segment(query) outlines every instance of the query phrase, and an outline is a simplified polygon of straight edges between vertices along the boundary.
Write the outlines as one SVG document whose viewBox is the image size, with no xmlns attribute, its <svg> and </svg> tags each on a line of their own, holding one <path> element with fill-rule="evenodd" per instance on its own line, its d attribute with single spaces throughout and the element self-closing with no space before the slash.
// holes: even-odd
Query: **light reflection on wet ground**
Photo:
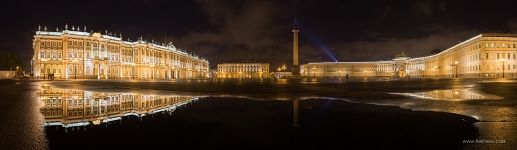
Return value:
<svg viewBox="0 0 517 150">
<path fill-rule="evenodd" d="M 513 149 L 517 140 L 516 136 L 517 128 L 516 122 L 517 118 L 517 107 L 508 107 L 496 106 L 489 104 L 490 102 L 481 105 L 466 103 L 445 102 L 441 101 L 437 102 L 432 100 L 423 101 L 409 102 L 402 104 L 390 103 L 393 105 L 398 105 L 402 107 L 414 110 L 431 111 L 447 112 L 471 116 L 479 120 L 475 125 L 479 127 L 480 137 L 477 139 L 494 140 L 504 140 L 507 142 L 503 144 L 474 144 L 466 145 L 466 149 L 472 148 L 491 149 Z M 414 101 L 414 99 L 410 99 L 406 101 Z"/>
<path fill-rule="evenodd" d="M 286 80 L 270 83 L 269 81 L 251 82 L 241 81 L 237 82 L 225 81 L 189 80 L 190 81 L 156 82 L 99 81 L 41 82 L 35 84 L 49 84 L 71 89 L 79 89 L 83 90 L 94 89 L 107 92 L 130 92 L 136 94 L 195 96 L 236 97 L 259 100 L 291 100 L 295 98 L 322 98 L 344 100 L 360 103 L 368 103 L 382 105 L 391 105 L 414 110 L 448 112 L 475 117 L 482 122 L 476 123 L 480 130 L 480 139 L 494 140 L 502 139 L 507 142 L 503 144 L 469 144 L 464 149 L 511 149 L 516 147 L 517 125 L 516 126 L 517 114 L 516 95 L 514 91 L 517 87 L 514 81 L 508 80 L 481 81 L 473 80 L 439 80 L 374 82 L 370 81 L 337 83 L 313 80 L 303 81 L 296 83 Z"/>
<path fill-rule="evenodd" d="M 301 95 L 296 99 L 286 99 L 278 98 L 274 100 L 261 98 L 257 95 L 235 96 L 230 94 L 222 95 L 199 96 L 173 95 L 166 91 L 117 90 L 112 88 L 101 88 L 97 91 L 84 90 L 65 88 L 56 88 L 45 82 L 38 94 L 38 100 L 46 104 L 40 109 L 44 117 L 51 148 L 66 148 L 87 141 L 96 136 L 102 136 L 101 141 L 112 138 L 107 136 L 117 136 L 132 135 L 135 131 L 139 135 L 146 131 L 145 136 L 156 136 L 156 132 L 175 130 L 189 130 L 187 136 L 202 137 L 211 137 L 211 126 L 220 126 L 222 134 L 239 135 L 243 139 L 264 139 L 273 140 L 264 143 L 252 141 L 247 144 L 258 144 L 262 147 L 267 147 L 279 141 L 296 143 L 295 147 L 304 147 L 299 144 L 310 146 L 343 146 L 343 142 L 356 145 L 372 145 L 364 139 L 379 138 L 390 138 L 384 143 L 380 143 L 381 147 L 392 146 L 419 147 L 423 144 L 429 144 L 429 137 L 443 137 L 448 140 L 443 140 L 433 143 L 432 147 L 451 147 L 462 146 L 457 143 L 459 137 L 474 137 L 475 129 L 472 125 L 473 118 L 443 113 L 415 112 L 393 107 L 384 107 L 362 104 L 352 104 L 346 99 L 327 97 L 314 97 Z M 180 109 L 183 113 L 171 115 L 175 108 L 195 101 L 200 97 L 206 97 L 200 102 L 206 105 L 194 105 L 187 109 Z M 154 123 L 154 125 L 167 125 L 160 128 L 148 128 L 152 120 L 170 120 L 171 116 L 181 118 L 173 122 L 161 123 Z M 216 137 L 235 141 L 241 140 L 232 136 L 219 135 Z M 202 128 L 190 127 L 196 121 L 204 122 Z M 135 124 L 131 118 L 121 118 L 135 116 L 144 121 Z M 127 126 L 147 127 L 138 130 L 125 130 Z M 207 130 L 209 134 L 205 133 L 190 134 L 191 130 Z M 199 114 L 200 111 L 209 113 L 204 113 L 200 116 L 183 115 L 185 112 Z M 187 124 L 188 128 L 174 128 L 179 124 Z M 433 129 L 438 132 L 423 131 L 421 127 Z M 416 137 L 423 139 L 419 141 L 406 142 Z M 400 137 L 392 138 L 392 134 L 404 134 Z M 169 113 L 169 117 L 159 116 L 164 112 Z M 112 144 L 100 142 L 96 144 L 113 146 Z M 186 135 L 179 131 L 175 131 L 174 134 Z M 291 116 L 285 110 L 293 111 Z M 141 139 L 146 143 L 151 143 L 146 139 Z M 453 134 L 447 131 L 460 131 Z M 254 130 L 263 130 L 258 133 Z M 383 111 L 381 116 L 378 111 Z M 286 105 L 292 102 L 292 106 Z M 201 140 L 204 142 L 212 140 Z"/>
<path fill-rule="evenodd" d="M 486 93 L 475 89 L 473 88 L 466 88 L 462 89 L 456 89 L 436 90 L 419 92 L 411 93 L 389 93 L 392 94 L 400 95 L 422 99 L 438 100 L 453 101 L 476 100 L 499 100 L 504 99 L 503 97 Z"/>
<path fill-rule="evenodd" d="M 480 90 L 479 85 L 470 85 L 460 86 L 456 85 L 457 88 L 453 89 L 435 90 L 406 93 L 391 93 L 389 94 L 400 95 L 408 97 L 404 99 L 390 100 L 360 100 L 363 102 L 381 105 L 391 105 L 414 110 L 446 112 L 460 114 L 474 117 L 481 121 L 475 124 L 479 128 L 480 136 L 478 139 L 489 140 L 504 140 L 506 143 L 490 143 L 472 144 L 466 145 L 465 149 L 514 149 L 517 141 L 517 107 L 514 99 L 506 99 L 501 96 L 487 93 Z M 487 82 L 488 83 L 514 83 L 507 81 L 503 82 L 499 81 Z"/>
<path fill-rule="evenodd" d="M 101 124 L 120 120 L 124 117 L 131 116 L 142 117 L 153 114 L 163 112 L 172 112 L 177 108 L 198 99 L 200 97 L 172 95 L 164 95 L 142 94 L 127 92 L 110 92 L 88 91 L 69 89 L 61 89 L 52 87 L 48 85 L 41 85 L 42 90 L 37 93 L 38 97 L 38 101 L 44 103 L 40 110 L 45 119 L 44 126 L 60 126 L 66 128 Z"/>
</svg>

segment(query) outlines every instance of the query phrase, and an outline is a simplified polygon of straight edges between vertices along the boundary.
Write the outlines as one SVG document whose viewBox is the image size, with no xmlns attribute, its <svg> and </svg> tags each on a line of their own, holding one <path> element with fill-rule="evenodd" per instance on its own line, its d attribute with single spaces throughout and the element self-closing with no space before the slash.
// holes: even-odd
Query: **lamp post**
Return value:
<svg viewBox="0 0 517 150">
<path fill-rule="evenodd" d="M 77 64 L 74 64 L 74 79 L 77 79 Z"/>
<path fill-rule="evenodd" d="M 505 72 L 504 74 L 505 68 L 505 63 L 504 65 L 505 59 L 502 59 L 502 78 L 505 78 Z"/>
<path fill-rule="evenodd" d="M 16 66 L 15 73 L 15 77 L 19 76 L 17 75 L 20 74 L 20 67 L 18 66 Z"/>
<path fill-rule="evenodd" d="M 457 70 L 458 65 L 458 61 L 456 61 L 454 62 L 455 66 L 455 78 L 457 78 L 458 72 L 458 68 Z"/>
<path fill-rule="evenodd" d="M 438 66 L 435 66 L 434 69 L 435 74 L 435 78 L 439 77 L 438 76 Z"/>
<path fill-rule="evenodd" d="M 312 70 L 313 76 L 314 79 L 315 77 L 315 73 L 316 67 L 314 65 L 312 69 L 313 71 Z"/>
</svg>

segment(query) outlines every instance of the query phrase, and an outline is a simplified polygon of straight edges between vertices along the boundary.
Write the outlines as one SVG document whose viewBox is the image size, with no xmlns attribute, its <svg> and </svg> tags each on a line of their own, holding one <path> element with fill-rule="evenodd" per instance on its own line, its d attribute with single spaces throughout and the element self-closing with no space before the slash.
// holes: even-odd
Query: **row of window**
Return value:
<svg viewBox="0 0 517 150">
<path fill-rule="evenodd" d="M 62 46 L 62 42 L 58 41 L 41 41 L 41 46 L 44 47 L 60 47 Z"/>
<path fill-rule="evenodd" d="M 245 66 L 218 66 L 218 68 L 228 68 L 232 69 L 243 68 L 260 68 L 264 66 L 260 65 L 247 65 Z"/>
<path fill-rule="evenodd" d="M 507 48 L 512 48 L 512 44 L 513 46 L 513 48 L 517 48 L 517 44 L 513 44 L 501 43 L 502 44 L 494 43 L 485 43 L 485 48 L 490 48 L 488 47 L 493 48 L 500 48 L 498 47 Z"/>
<path fill-rule="evenodd" d="M 61 59 L 61 52 L 55 51 L 41 51 L 40 54 L 40 58 L 55 59 Z M 107 59 L 110 61 L 118 61 L 129 62 L 133 62 L 133 60 L 132 56 L 124 55 L 123 55 L 121 59 L 120 56 L 113 54 L 109 53 Z M 172 59 L 167 62 L 162 62 L 162 59 L 158 58 L 150 57 L 144 57 L 142 61 L 145 62 L 150 62 L 158 64 L 164 63 L 175 64 L 177 65 L 181 62 L 173 60 Z M 68 57 L 66 58 L 83 58 L 83 54 L 81 52 L 75 51 L 70 50 L 69 52 L 68 50 Z M 91 56 L 90 52 L 86 52 L 86 59 L 92 59 L 92 57 L 96 59 L 98 59 L 97 55 L 94 52 Z M 190 63 L 186 64 L 189 65 Z"/>
<path fill-rule="evenodd" d="M 260 72 L 258 71 L 268 72 L 268 69 L 219 69 L 219 71 L 228 72 Z"/>
<path fill-rule="evenodd" d="M 511 59 L 511 55 L 512 57 L 511 53 L 501 53 L 502 57 L 500 57 L 500 53 L 497 53 L 497 59 Z M 513 59 L 516 59 L 516 55 L 517 54 L 513 53 Z M 489 56 L 489 53 L 486 53 L 486 57 L 488 60 Z"/>
<path fill-rule="evenodd" d="M 149 56 L 164 57 L 168 54 L 165 54 L 165 52 L 161 52 L 149 50 L 143 50 L 142 52 L 144 56 Z M 60 47 L 62 46 L 62 42 L 58 41 L 42 41 L 41 44 L 44 47 L 56 47 L 54 46 Z M 104 46 L 104 44 L 101 44 L 100 49 L 102 51 L 113 50 L 117 51 L 119 50 L 119 46 L 115 46 L 111 45 Z M 82 46 L 83 42 L 79 41 L 69 41 L 69 45 L 72 46 Z M 179 59 L 179 57 L 180 56 L 172 55 L 168 57 L 173 57 L 173 59 Z M 97 48 L 97 43 L 93 44 L 95 50 L 97 50 L 100 48 Z M 124 51 L 124 53 L 133 53 L 130 51 Z M 90 47 L 90 42 L 86 42 L 88 47 L 89 45 Z M 87 48 L 87 50 L 90 50 L 90 48 Z"/>
</svg>

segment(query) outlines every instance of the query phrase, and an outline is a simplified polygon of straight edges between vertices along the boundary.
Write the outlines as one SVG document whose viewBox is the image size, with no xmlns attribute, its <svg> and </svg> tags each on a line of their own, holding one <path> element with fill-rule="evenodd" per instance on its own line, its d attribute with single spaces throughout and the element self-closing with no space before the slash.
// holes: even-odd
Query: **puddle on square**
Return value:
<svg viewBox="0 0 517 150">
<path fill-rule="evenodd" d="M 463 88 L 461 89 L 456 89 L 436 90 L 419 92 L 407 93 L 389 93 L 391 94 L 400 95 L 417 98 L 422 99 L 437 100 L 454 101 L 475 100 L 500 100 L 504 99 L 503 97 L 491 94 L 485 93 L 473 88 Z"/>
<path fill-rule="evenodd" d="M 43 84 L 36 97 L 43 105 L 40 110 L 45 120 L 44 127 L 50 148 L 64 149 L 77 148 L 76 145 L 81 145 L 85 148 L 103 147 L 154 148 L 170 144 L 180 147 L 197 147 L 208 148 L 239 147 L 244 148 L 257 147 L 270 148 L 280 145 L 284 146 L 293 145 L 298 148 L 310 146 L 343 146 L 343 142 L 367 147 L 372 145 L 364 142 L 374 136 L 379 136 L 384 139 L 390 139 L 394 142 L 404 141 L 425 135 L 447 137 L 436 146 L 461 146 L 456 142 L 460 136 L 466 135 L 471 136 L 471 127 L 451 135 L 449 131 L 455 130 L 456 127 L 470 124 L 465 122 L 454 122 L 465 116 L 445 117 L 449 114 L 434 114 L 438 118 L 427 118 L 425 114 L 433 112 L 414 112 L 397 108 L 354 103 L 343 99 L 324 97 L 309 97 L 285 100 L 263 99 L 258 100 L 247 97 L 230 95 L 220 96 L 199 96 L 177 95 L 164 92 L 134 91 L 128 90 L 104 89 L 96 91 L 58 88 Z M 430 132 L 422 130 L 416 125 L 422 122 L 429 122 L 426 126 L 431 128 L 453 123 L 453 127 L 439 128 L 444 132 Z M 394 139 L 390 136 L 397 133 L 403 129 L 407 132 L 407 136 Z M 403 125 L 385 125 L 386 122 L 399 122 Z M 113 143 L 140 143 L 133 146 Z M 95 144 L 85 144 L 84 141 L 96 141 Z M 376 115 L 379 110 L 384 110 L 382 116 Z"/>
</svg>

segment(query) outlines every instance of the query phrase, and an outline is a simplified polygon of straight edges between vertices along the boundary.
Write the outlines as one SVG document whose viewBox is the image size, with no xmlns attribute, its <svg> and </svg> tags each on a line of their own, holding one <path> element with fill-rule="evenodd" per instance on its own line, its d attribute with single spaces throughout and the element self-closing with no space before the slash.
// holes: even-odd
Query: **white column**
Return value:
<svg viewBox="0 0 517 150">
<path fill-rule="evenodd" d="M 65 63 L 65 68 L 64 66 L 65 70 L 65 79 L 69 79 L 69 65 Z"/>
<path fill-rule="evenodd" d="M 105 64 L 102 66 L 106 66 L 104 68 L 104 73 L 105 79 L 108 79 L 108 72 L 109 66 Z"/>
<path fill-rule="evenodd" d="M 97 64 L 98 68 L 97 66 L 97 71 L 96 76 L 97 74 L 97 79 L 100 79 L 100 72 L 101 64 Z M 94 66 L 95 66 L 95 65 L 94 64 Z"/>
</svg>

